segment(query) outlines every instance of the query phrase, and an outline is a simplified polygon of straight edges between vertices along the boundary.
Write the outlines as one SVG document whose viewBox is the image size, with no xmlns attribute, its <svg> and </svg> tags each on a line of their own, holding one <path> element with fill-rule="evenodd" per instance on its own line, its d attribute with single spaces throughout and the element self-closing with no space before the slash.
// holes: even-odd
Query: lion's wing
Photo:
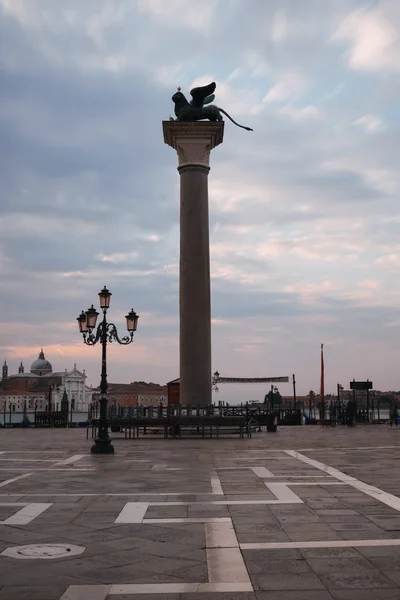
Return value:
<svg viewBox="0 0 400 600">
<path fill-rule="evenodd" d="M 202 107 L 204 104 L 207 97 L 213 94 L 216 88 L 216 84 L 217 83 L 213 82 L 208 85 L 194 88 L 190 92 L 192 99 L 191 104 L 195 107 Z M 210 100 L 207 101 L 210 102 Z"/>
</svg>

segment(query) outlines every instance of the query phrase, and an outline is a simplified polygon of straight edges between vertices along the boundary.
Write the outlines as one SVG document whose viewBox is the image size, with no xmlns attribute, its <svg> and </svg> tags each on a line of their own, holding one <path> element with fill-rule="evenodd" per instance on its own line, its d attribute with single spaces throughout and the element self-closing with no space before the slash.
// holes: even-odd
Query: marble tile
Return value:
<svg viewBox="0 0 400 600">
<path fill-rule="evenodd" d="M 45 511 L 53 505 L 50 503 L 30 503 L 18 511 L 13 515 L 9 517 L 0 523 L 0 525 L 27 525 L 34 519 L 40 515 Z"/>
<path fill-rule="evenodd" d="M 227 523 L 232 520 L 228 517 L 196 517 L 192 518 L 177 518 L 143 519 L 142 523 L 149 524 L 164 524 L 183 523 L 181 524 L 188 523 L 208 523 L 223 522 Z"/>
<path fill-rule="evenodd" d="M 257 600 L 333 600 L 332 595 L 328 591 L 324 591 L 319 589 L 320 590 L 303 590 L 279 591 L 257 592 L 256 597 Z"/>
<path fill-rule="evenodd" d="M 124 507 L 114 522 L 117 524 L 122 523 L 139 523 L 143 522 L 144 517 L 147 511 L 149 504 L 144 502 L 127 502 Z"/>
<path fill-rule="evenodd" d="M 265 467 L 250 467 L 250 468 L 256 476 L 262 479 L 269 478 L 274 478 L 275 476 L 272 472 Z"/>
<path fill-rule="evenodd" d="M 66 591 L 59 600 L 106 600 L 107 595 L 110 591 L 111 585 L 73 585 L 68 587 Z"/>
<path fill-rule="evenodd" d="M 210 479 L 212 491 L 212 493 L 218 495 L 222 495 L 223 491 L 219 477 L 216 471 L 214 471 Z"/>
<path fill-rule="evenodd" d="M 109 592 L 110 596 L 128 595 L 145 594 L 168 594 L 173 593 L 188 594 L 197 592 L 208 593 L 228 592 L 232 593 L 241 592 L 249 592 L 253 591 L 251 583 L 247 582 L 221 583 L 216 582 L 212 583 L 172 583 L 150 584 L 121 584 L 111 585 Z M 64 598 L 60 600 L 82 600 L 79 598 Z M 93 598 L 93 600 L 103 600 L 101 599 Z M 92 600 L 90 597 L 84 600 Z"/>
<path fill-rule="evenodd" d="M 284 503 L 292 504 L 303 503 L 303 500 L 297 495 L 286 485 L 282 483 L 274 483 L 265 481 L 266 487 L 272 492 L 279 502 Z"/>
<path fill-rule="evenodd" d="M 232 522 L 219 522 L 217 523 L 205 523 L 206 548 L 227 548 L 238 547 L 238 542 Z"/>
<path fill-rule="evenodd" d="M 239 547 L 231 547 L 229 548 L 210 548 L 206 549 L 206 553 L 208 574 L 209 583 L 237 583 L 235 582 L 247 583 L 251 582 Z"/>
<path fill-rule="evenodd" d="M 291 549 L 322 548 L 367 547 L 376 546 L 380 547 L 385 546 L 400 546 L 400 539 L 371 539 L 365 540 L 359 539 L 357 540 L 312 541 L 301 541 L 262 543 L 241 543 L 239 547 L 243 550 L 254 550 L 277 549 Z"/>
<path fill-rule="evenodd" d="M 63 466 L 75 463 L 82 459 L 87 457 L 87 455 L 80 454 L 76 454 L 66 459 L 61 460 L 57 462 L 52 467 Z"/>
</svg>

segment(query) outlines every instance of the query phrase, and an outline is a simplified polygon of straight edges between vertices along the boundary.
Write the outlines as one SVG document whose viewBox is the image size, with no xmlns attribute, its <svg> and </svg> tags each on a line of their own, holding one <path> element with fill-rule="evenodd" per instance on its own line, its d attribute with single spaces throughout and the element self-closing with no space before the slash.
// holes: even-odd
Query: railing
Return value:
<svg viewBox="0 0 400 600">
<path fill-rule="evenodd" d="M 35 412 L 35 427 L 68 427 L 69 416 L 68 412 L 63 411 L 54 411 L 49 413 L 48 411 L 42 411 L 38 412 Z"/>
<path fill-rule="evenodd" d="M 281 409 L 272 410 L 263 406 L 255 407 L 246 404 L 235 406 L 210 405 L 192 404 L 188 405 L 176 404 L 172 404 L 167 406 L 152 406 L 148 407 L 140 406 L 128 406 L 130 407 L 112 406 L 108 406 L 108 415 L 111 425 L 113 422 L 134 421 L 153 421 L 167 420 L 173 418 L 235 418 L 242 417 L 252 427 L 260 427 L 267 424 L 268 416 L 272 414 L 276 415 L 278 419 L 278 425 L 301 425 L 301 411 L 292 409 Z"/>
<path fill-rule="evenodd" d="M 56 427 L 63 426 L 64 421 L 60 416 L 63 411 L 51 411 L 52 416 L 49 421 L 48 411 L 38 410 L 34 408 L 23 411 L 4 410 L 0 411 L 0 429 L 4 428 L 39 427 L 45 427 L 52 426 Z M 83 427 L 87 426 L 89 417 L 88 411 L 78 410 L 70 410 L 68 416 L 68 426 L 73 427 Z"/>
</svg>

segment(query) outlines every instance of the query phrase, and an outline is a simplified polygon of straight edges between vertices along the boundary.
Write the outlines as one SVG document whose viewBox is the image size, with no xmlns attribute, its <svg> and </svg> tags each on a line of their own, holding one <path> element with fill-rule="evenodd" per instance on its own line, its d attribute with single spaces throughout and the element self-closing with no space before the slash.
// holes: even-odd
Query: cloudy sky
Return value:
<svg viewBox="0 0 400 600">
<path fill-rule="evenodd" d="M 187 95 L 193 84 L 217 81 L 216 103 L 255 132 L 247 132 L 226 123 L 224 144 L 213 151 L 209 178 L 213 332 L 213 367 L 224 376 L 258 377 L 296 374 L 299 394 L 319 387 L 319 343 L 325 343 L 326 392 L 333 392 L 338 382 L 347 386 L 350 379 L 372 379 L 377 389 L 400 389 L 400 215 L 399 211 L 400 159 L 400 2 L 396 0 L 145 0 L 0 0 L 0 231 L 1 321 L 0 352 L 14 373 L 21 359 L 29 366 L 42 345 L 55 370 L 77 365 L 87 370 L 90 383 L 99 384 L 100 349 L 83 346 L 75 320 L 80 311 L 97 302 L 97 293 L 105 283 L 113 293 L 110 317 L 124 330 L 124 314 L 132 307 L 141 315 L 135 344 L 125 348 L 114 345 L 109 350 L 109 381 L 147 380 L 163 383 L 178 376 L 178 329 L 179 181 L 175 151 L 163 144 L 161 122 L 174 112 L 170 97 L 179 85 Z M 262 387 L 220 387 L 219 400 L 261 398 L 266 390 Z M 290 393 L 290 385 L 281 385 L 281 393 Z"/>
</svg>

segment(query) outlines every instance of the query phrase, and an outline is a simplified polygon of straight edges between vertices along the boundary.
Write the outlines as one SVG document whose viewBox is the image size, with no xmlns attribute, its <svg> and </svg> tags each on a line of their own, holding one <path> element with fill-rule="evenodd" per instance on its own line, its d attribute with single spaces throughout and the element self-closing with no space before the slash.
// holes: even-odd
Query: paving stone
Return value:
<svg viewBox="0 0 400 600">
<path fill-rule="evenodd" d="M 323 519 L 316 514 L 308 514 L 304 515 L 300 513 L 298 515 L 294 514 L 288 515 L 277 515 L 276 518 L 280 524 L 284 526 L 292 524 L 309 523 L 324 523 Z"/>
<path fill-rule="evenodd" d="M 351 527 L 351 524 L 366 524 L 367 526 L 371 524 L 370 520 L 364 516 L 360 515 L 356 516 L 350 516 L 342 515 L 344 516 L 336 515 L 326 516 L 321 517 L 323 521 L 330 525 L 336 523 L 340 523 L 347 524 L 348 527 Z"/>
<path fill-rule="evenodd" d="M 356 558 L 349 558 L 320 558 L 316 559 L 312 558 L 307 558 L 308 563 L 316 574 L 320 576 L 330 574 L 332 573 L 347 574 L 369 573 L 374 572 L 378 575 L 378 571 L 372 567 L 371 562 L 362 557 Z"/>
<path fill-rule="evenodd" d="M 389 571 L 384 571 L 384 574 L 393 582 L 397 585 L 400 586 L 400 572 L 397 570 L 393 570 Z"/>
<path fill-rule="evenodd" d="M 370 515 L 369 519 L 378 526 L 382 529 L 390 531 L 393 530 L 400 531 L 400 516 L 397 518 L 383 518 L 371 516 Z"/>
<path fill-rule="evenodd" d="M 358 512 L 352 509 L 320 509 L 315 511 L 318 515 L 322 517 L 335 516 L 360 516 Z"/>
<path fill-rule="evenodd" d="M 395 557 L 400 559 L 400 546 L 371 546 L 369 547 L 360 547 L 357 549 L 360 554 L 371 560 L 371 557 Z"/>
<path fill-rule="evenodd" d="M 321 575 L 320 577 L 323 584 L 328 590 L 335 589 L 349 589 L 353 588 L 357 589 L 386 588 L 395 587 L 395 583 L 388 577 L 376 570 L 370 570 L 372 571 L 352 572 L 354 573 L 333 572 L 328 575 Z"/>
<path fill-rule="evenodd" d="M 257 510 L 256 506 L 253 514 L 251 510 L 250 512 L 248 505 L 245 509 L 244 507 L 229 506 L 229 513 L 231 517 L 237 525 L 256 524 L 260 523 L 267 525 L 269 524 L 279 526 L 279 522 L 275 516 L 265 510 Z"/>
<path fill-rule="evenodd" d="M 243 550 L 242 553 L 245 561 L 254 561 L 283 560 L 281 561 L 289 560 L 302 559 L 302 554 L 300 550 L 292 549 L 271 549 L 263 550 Z"/>
<path fill-rule="evenodd" d="M 320 590 L 316 591 L 315 590 L 297 591 L 293 590 L 291 591 L 278 591 L 260 592 L 256 592 L 256 596 L 257 600 L 332 600 L 331 594 L 327 591 Z"/>
<path fill-rule="evenodd" d="M 145 516 L 146 519 L 165 518 L 184 518 L 188 517 L 188 506 L 149 506 Z"/>
<path fill-rule="evenodd" d="M 0 540 L 4 543 L 10 543 L 13 545 L 19 545 L 46 542 L 56 541 L 57 537 L 53 537 L 51 531 L 50 533 L 46 527 L 46 533 L 43 532 L 43 526 L 40 531 L 28 531 L 24 528 L 0 525 Z"/>
<path fill-rule="evenodd" d="M 307 487 L 297 486 L 295 492 L 301 499 L 314 498 L 332 498 L 332 493 L 328 490 L 326 490 L 321 487 Z"/>
<path fill-rule="evenodd" d="M 256 600 L 256 596 L 255 593 L 249 592 L 239 592 L 223 593 L 225 592 L 213 593 L 201 592 L 199 593 L 181 594 L 180 600 Z M 164 595 L 162 596 L 154 597 L 154 600 L 164 600 Z M 138 596 L 135 596 L 134 600 L 137 600 Z M 131 595 L 131 598 L 127 600 L 133 600 Z M 143 600 L 149 600 L 147 599 L 143 598 Z"/>
<path fill-rule="evenodd" d="M 378 569 L 381 571 L 400 571 L 400 557 L 395 557 L 381 557 L 369 558 L 370 563 L 374 565 Z"/>
<path fill-rule="evenodd" d="M 88 505 L 84 507 L 83 505 L 81 508 L 81 512 L 85 514 L 90 513 L 110 513 L 118 515 L 119 512 L 121 511 L 125 504 L 125 501 L 121 501 L 117 502 L 113 501 L 109 501 L 107 502 L 96 502 L 88 503 Z"/>
<path fill-rule="evenodd" d="M 171 594 L 167 593 L 162 595 L 158 594 L 139 594 L 131 595 L 133 594 L 125 595 L 126 594 L 120 595 L 121 594 L 115 595 L 107 595 L 106 600 L 167 600 L 181 600 L 184 596 L 181 594 Z M 186 596 L 190 600 L 194 594 L 191 594 Z M 203 597 L 206 594 L 202 594 Z"/>
<path fill-rule="evenodd" d="M 266 573 L 262 575 L 258 574 L 251 575 L 253 586 L 256 591 L 279 590 L 291 590 L 295 591 L 302 590 L 325 590 L 326 588 L 318 577 L 312 573 L 290 574 L 285 574 L 283 577 L 282 573 L 270 575 Z"/>
<path fill-rule="evenodd" d="M 306 505 L 311 508 L 319 510 L 322 509 L 328 509 L 336 507 L 339 508 L 346 508 L 346 506 L 342 503 L 340 499 L 332 496 L 331 498 L 323 497 L 325 498 L 320 498 L 308 497 L 305 501 Z"/>
<path fill-rule="evenodd" d="M 189 506 L 188 509 L 187 516 L 190 518 L 215 517 L 230 517 L 228 506 L 218 506 L 220 505 L 214 506 L 212 505 L 207 507 L 203 506 Z"/>
<path fill-rule="evenodd" d="M 323 548 L 316 548 L 300 549 L 301 555 L 308 559 L 309 558 L 360 558 L 360 554 L 358 549 L 349 547 L 327 547 Z"/>
<path fill-rule="evenodd" d="M 354 522 L 349 523 L 337 522 L 331 522 L 330 527 L 335 531 L 346 531 L 351 532 L 356 531 L 371 532 L 384 533 L 381 528 L 373 523 L 369 522 L 354 523 Z"/>
<path fill-rule="evenodd" d="M 16 587 L 21 586 L 22 581 L 24 581 L 24 587 L 46 587 L 59 586 L 65 589 L 70 585 L 83 585 L 88 583 L 92 584 L 94 580 L 80 579 L 79 577 L 62 574 L 63 575 L 58 575 L 48 569 L 47 574 L 40 571 L 39 572 L 31 570 L 17 573 L 7 572 L 5 578 L 3 577 L 3 581 L 6 585 L 2 589 L 2 591 L 8 587 Z M 8 600 L 7 596 L 4 600 Z"/>
<path fill-rule="evenodd" d="M 232 519 L 235 526 L 236 533 L 239 534 L 245 533 L 246 534 L 259 534 L 266 533 L 267 535 L 271 535 L 271 541 L 272 539 L 272 535 L 277 532 L 282 532 L 282 528 L 276 523 L 266 523 L 260 522 L 252 523 L 248 521 L 243 522 L 237 519 Z"/>
<path fill-rule="evenodd" d="M 333 600 L 399 600 L 400 596 L 400 589 L 377 589 L 369 590 L 365 589 L 361 590 L 351 589 L 346 590 L 330 590 Z"/>
<path fill-rule="evenodd" d="M 290 541 L 289 538 L 283 530 L 273 531 L 267 531 L 255 533 L 237 533 L 238 540 L 241 544 L 248 543 L 265 543 L 282 542 L 286 542 Z"/>
<path fill-rule="evenodd" d="M 104 567 L 94 570 L 88 571 L 87 574 L 91 579 L 99 583 L 146 583 L 167 582 L 190 582 L 205 581 L 205 565 L 191 560 L 177 559 L 173 557 L 166 558 L 147 555 L 142 555 L 139 559 L 130 564 L 120 565 L 115 565 L 111 567 Z"/>
<path fill-rule="evenodd" d="M 153 557 L 153 561 L 163 558 L 187 559 L 189 558 L 193 561 L 206 562 L 205 549 L 197 548 L 192 548 L 188 552 L 188 548 L 178 543 L 161 543 L 143 540 L 139 540 L 135 549 L 125 548 L 118 551 L 110 551 L 110 549 L 104 552 L 99 551 L 90 553 L 85 552 L 85 557 L 89 555 L 95 556 L 104 564 L 109 564 L 119 566 L 131 564 L 141 560 L 145 557 Z"/>
<path fill-rule="evenodd" d="M 257 559 L 246 559 L 245 562 L 247 568 L 250 575 L 265 574 L 273 574 L 280 573 L 284 575 L 288 574 L 311 573 L 311 570 L 305 559 L 301 558 L 297 559 L 276 560 L 266 559 L 264 554 L 264 556 Z"/>
<path fill-rule="evenodd" d="M 380 530 L 372 530 L 367 531 L 359 530 L 354 530 L 349 528 L 349 529 L 343 531 L 336 532 L 337 536 L 344 540 L 366 540 L 391 539 L 400 537 L 397 533 Z"/>
<path fill-rule="evenodd" d="M 332 530 L 328 531 L 323 531 L 313 530 L 309 531 L 305 530 L 289 530 L 291 531 L 284 530 L 290 541 L 296 542 L 301 541 L 323 541 L 321 540 L 337 541 L 344 538 L 339 533 Z M 351 539 L 351 536 L 350 536 L 345 539 Z M 368 538 L 367 534 L 365 538 Z"/>
<path fill-rule="evenodd" d="M 8 585 L 0 589 L 0 600 L 59 600 L 67 587 L 63 585 L 52 585 L 30 586 L 28 587 L 19 585 L 11 586 Z"/>
<path fill-rule="evenodd" d="M 206 563 L 199 563 L 190 567 L 180 566 L 179 568 L 168 571 L 168 577 L 174 577 L 178 578 L 184 582 L 207 582 L 207 567 Z"/>
</svg>

